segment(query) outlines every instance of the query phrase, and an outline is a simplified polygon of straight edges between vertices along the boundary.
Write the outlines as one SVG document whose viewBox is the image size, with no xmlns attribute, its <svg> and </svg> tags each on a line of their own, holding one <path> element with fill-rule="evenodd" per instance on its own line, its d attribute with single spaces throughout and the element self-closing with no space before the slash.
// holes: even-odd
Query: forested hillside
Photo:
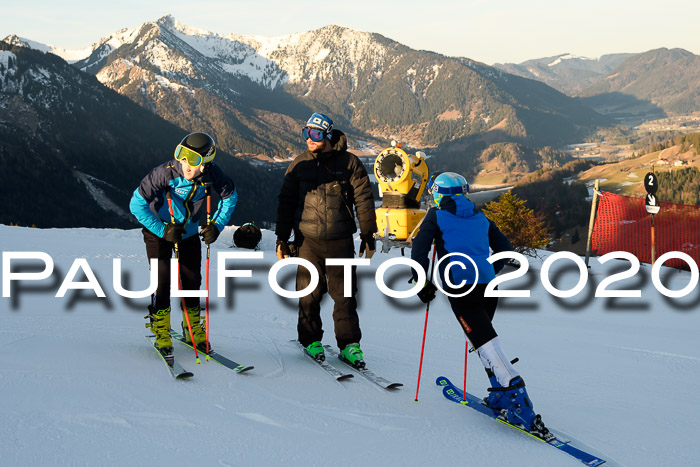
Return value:
<svg viewBox="0 0 700 467">
<path fill-rule="evenodd" d="M 94 77 L 71 66 L 57 56 L 0 42 L 0 171 L 6 175 L 3 184 L 4 206 L 0 211 L 0 222 L 43 227 L 137 227 L 135 221 L 129 212 L 128 205 L 132 192 L 151 168 L 172 158 L 175 146 L 190 131 L 177 127 L 99 83 Z M 234 221 L 239 223 L 255 220 L 259 223 L 274 220 L 275 199 L 268 194 L 278 189 L 280 182 L 265 172 L 220 150 L 215 161 L 233 177 L 241 199 L 234 215 Z"/>
<path fill-rule="evenodd" d="M 665 172 L 657 172 L 659 187 L 657 194 L 660 200 L 670 202 L 682 204 L 700 204 L 700 170 L 696 167 L 689 167 Z"/>
<path fill-rule="evenodd" d="M 567 180 L 590 167 L 590 162 L 580 161 L 572 161 L 558 169 L 546 171 L 538 171 L 522 179 L 512 190 L 519 198 L 526 200 L 529 208 L 545 215 L 550 226 L 550 230 L 554 237 L 558 237 L 566 230 L 576 226 L 583 226 L 587 224 L 590 211 L 590 203 L 588 199 L 588 191 L 584 183 Z"/>
</svg>

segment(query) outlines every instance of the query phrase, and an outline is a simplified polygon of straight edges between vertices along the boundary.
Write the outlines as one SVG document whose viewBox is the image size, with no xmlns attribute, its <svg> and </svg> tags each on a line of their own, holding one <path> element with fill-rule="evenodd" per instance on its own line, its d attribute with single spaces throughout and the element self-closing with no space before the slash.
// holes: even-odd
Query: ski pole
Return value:
<svg viewBox="0 0 700 467">
<path fill-rule="evenodd" d="M 206 354 L 206 360 L 209 361 L 209 341 L 209 284 L 210 262 L 210 246 L 208 243 L 206 246 L 206 287 L 207 293 L 205 301 L 206 311 Z M 205 189 L 205 193 L 207 198 L 207 227 L 211 221 L 211 202 L 210 189 L 208 185 Z"/>
<path fill-rule="evenodd" d="M 424 351 L 426 337 L 428 318 L 429 308 L 430 302 L 427 303 L 426 310 L 425 321 L 422 342 L 421 351 L 417 384 L 415 400 L 413 401 L 418 402 L 418 396 L 420 384 Z M 430 276 L 427 280 L 432 280 L 432 274 L 433 270 L 436 251 L 435 245 L 433 245 L 432 257 L 430 271 Z"/>
<path fill-rule="evenodd" d="M 469 348 L 469 343 L 468 339 L 465 338 L 465 351 L 464 368 L 464 372 L 463 393 L 463 402 L 467 401 L 466 400 L 466 383 L 467 371 L 467 367 Z"/>
<path fill-rule="evenodd" d="M 196 359 L 196 364 L 201 364 L 196 345 L 195 345 L 192 328 L 189 317 L 189 315 L 184 297 L 181 297 L 181 301 L 189 332 Z M 175 255 L 177 262 L 177 268 L 178 286 L 181 291 L 182 289 L 179 264 L 179 249 L 178 242 L 174 242 L 174 249 Z M 171 219 L 171 223 L 175 225 L 175 220 L 174 213 L 170 191 L 166 191 L 166 197 L 168 202 Z"/>
</svg>

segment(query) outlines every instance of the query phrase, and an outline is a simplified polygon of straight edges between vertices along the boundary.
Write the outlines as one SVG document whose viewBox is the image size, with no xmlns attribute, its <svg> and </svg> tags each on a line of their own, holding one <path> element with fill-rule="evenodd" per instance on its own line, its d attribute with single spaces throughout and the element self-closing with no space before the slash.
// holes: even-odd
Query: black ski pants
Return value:
<svg viewBox="0 0 700 467">
<path fill-rule="evenodd" d="M 342 239 L 334 240 L 315 240 L 304 238 L 298 248 L 299 257 L 311 262 L 319 273 L 319 282 L 316 288 L 309 294 L 299 299 L 298 339 L 300 343 L 305 347 L 313 342 L 322 340 L 323 333 L 321 315 L 321 300 L 327 290 L 334 302 L 333 317 L 338 348 L 342 349 L 349 344 L 360 342 L 361 334 L 355 296 L 357 291 L 356 267 L 351 267 L 352 297 L 343 297 L 343 266 L 326 266 L 325 262 L 326 258 L 354 258 L 354 246 L 352 237 Z M 299 266 L 297 270 L 296 283 L 296 290 L 304 290 L 311 282 L 310 272 L 304 267 Z"/>
<path fill-rule="evenodd" d="M 165 309 L 170 306 L 170 262 L 174 249 L 175 244 L 164 240 L 145 228 L 142 229 L 148 259 L 158 259 L 158 285 L 156 293 L 152 297 L 152 305 L 157 310 Z M 178 252 L 181 286 L 182 290 L 198 290 L 201 285 L 201 241 L 197 235 L 181 240 L 178 244 Z M 185 301 L 188 308 L 199 305 L 199 297 L 185 297 Z"/>
<path fill-rule="evenodd" d="M 448 296 L 453 312 L 473 347 L 477 349 L 489 341 L 498 336 L 492 324 L 498 302 L 498 297 L 484 297 L 485 289 L 487 284 L 476 284 L 473 290 L 465 296 L 456 298 Z M 463 287 L 458 289 L 445 288 L 446 291 L 453 294 L 458 294 L 463 293 L 470 288 L 473 284 L 468 284 Z"/>
</svg>

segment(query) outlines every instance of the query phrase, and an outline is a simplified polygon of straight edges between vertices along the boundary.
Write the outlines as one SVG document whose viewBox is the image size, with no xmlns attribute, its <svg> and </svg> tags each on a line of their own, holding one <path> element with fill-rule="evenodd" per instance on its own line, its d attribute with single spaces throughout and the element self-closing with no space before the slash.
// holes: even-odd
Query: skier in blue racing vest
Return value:
<svg viewBox="0 0 700 467">
<path fill-rule="evenodd" d="M 487 261 L 491 249 L 495 253 L 512 250 L 510 242 L 495 224 L 474 208 L 474 203 L 468 198 L 469 186 L 463 176 L 452 172 L 445 172 L 433 176 L 427 188 L 436 206 L 428 210 L 412 246 L 411 258 L 419 263 L 428 273 L 430 248 L 434 241 L 438 260 L 451 253 L 456 253 L 468 256 L 471 260 L 459 255 L 453 255 L 441 262 L 438 271 L 453 311 L 464 332 L 481 359 L 491 384 L 485 403 L 493 409 L 501 412 L 501 417 L 543 439 L 550 439 L 552 436 L 542 422 L 540 415 L 536 415 L 522 378 L 506 356 L 492 322 L 498 303 L 498 297 L 484 297 L 486 286 L 505 265 L 505 259 L 492 264 Z M 430 277 L 418 295 L 425 304 L 435 298 L 436 288 Z M 418 276 L 414 270 L 414 282 Z M 453 261 L 457 264 L 447 268 Z M 444 276 L 447 269 L 449 277 Z"/>
</svg>

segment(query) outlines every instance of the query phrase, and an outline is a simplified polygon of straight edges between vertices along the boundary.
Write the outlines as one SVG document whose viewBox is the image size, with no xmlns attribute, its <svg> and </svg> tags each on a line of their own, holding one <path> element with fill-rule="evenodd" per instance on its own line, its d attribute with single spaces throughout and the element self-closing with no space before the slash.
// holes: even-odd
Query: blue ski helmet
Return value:
<svg viewBox="0 0 700 467">
<path fill-rule="evenodd" d="M 436 176 L 429 187 L 429 194 L 431 195 L 436 206 L 440 207 L 440 202 L 444 196 L 466 196 L 469 192 L 469 184 L 463 176 L 453 172 L 444 172 Z"/>
<path fill-rule="evenodd" d="M 329 117 L 322 113 L 316 112 L 311 115 L 306 124 L 305 128 L 319 129 L 319 130 L 323 131 L 325 139 L 329 141 L 331 140 L 331 135 L 333 128 L 333 121 Z"/>
</svg>

